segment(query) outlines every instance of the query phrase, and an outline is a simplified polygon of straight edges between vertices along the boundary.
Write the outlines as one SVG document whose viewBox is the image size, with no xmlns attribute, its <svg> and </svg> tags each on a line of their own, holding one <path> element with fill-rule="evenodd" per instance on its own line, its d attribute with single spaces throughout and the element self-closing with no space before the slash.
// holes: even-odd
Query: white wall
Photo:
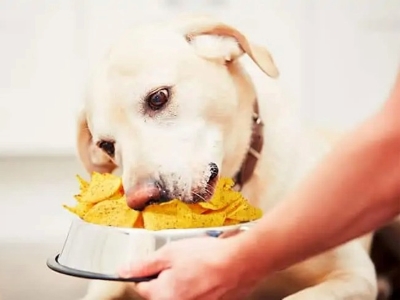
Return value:
<svg viewBox="0 0 400 300">
<path fill-rule="evenodd" d="M 274 1 L 252 0 L 204 0 L 200 1 L 162 0 L 133 1 L 129 0 L 5 0 L 0 2 L 0 35 L 1 39 L 0 74 L 0 154 L 23 155 L 29 154 L 70 155 L 74 153 L 74 132 L 76 111 L 88 71 L 105 51 L 115 37 L 124 29 L 139 23 L 171 17 L 189 11 L 212 13 L 240 28 L 252 39 L 269 47 L 281 69 L 282 79 L 290 95 L 300 102 L 304 120 L 312 124 L 341 128 L 349 127 L 377 108 L 384 98 L 399 64 L 400 42 L 400 4 L 399 0 L 365 1 L 295 0 Z"/>
<path fill-rule="evenodd" d="M 360 121 L 379 107 L 387 96 L 400 65 L 400 0 L 379 0 L 349 1 L 345 0 L 323 1 L 312 1 L 308 10 L 309 16 L 306 47 L 307 56 L 303 68 L 306 80 L 305 93 L 301 100 L 304 119 L 315 124 L 337 128 L 348 128 Z"/>
</svg>

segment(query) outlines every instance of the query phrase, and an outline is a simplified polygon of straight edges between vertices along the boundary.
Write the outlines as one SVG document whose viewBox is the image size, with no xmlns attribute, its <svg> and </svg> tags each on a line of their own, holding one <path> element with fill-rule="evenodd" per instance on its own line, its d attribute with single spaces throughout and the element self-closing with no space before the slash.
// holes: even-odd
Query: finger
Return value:
<svg viewBox="0 0 400 300">
<path fill-rule="evenodd" d="M 239 233 L 241 233 L 242 230 L 239 228 L 234 229 L 225 231 L 211 230 L 210 230 L 205 233 L 205 236 L 209 237 L 220 238 L 227 238 L 235 235 Z"/>
<path fill-rule="evenodd" d="M 143 282 L 136 284 L 135 289 L 138 294 L 142 297 L 146 299 L 151 299 L 151 291 L 154 290 L 154 286 L 152 281 L 148 281 L 150 282 Z"/>
<path fill-rule="evenodd" d="M 144 298 L 148 300 L 164 300 L 179 299 L 183 299 L 182 295 L 177 294 L 177 290 L 174 286 L 170 279 L 174 277 L 171 273 L 171 269 L 162 272 L 158 278 L 154 280 L 146 282 L 143 282 L 136 284 L 135 289 L 138 294 Z"/>
<path fill-rule="evenodd" d="M 163 270 L 170 267 L 170 261 L 166 251 L 163 249 L 161 249 L 149 255 L 147 258 L 131 263 L 130 266 L 123 268 L 119 271 L 119 275 L 124 278 L 133 277 L 145 277 L 159 274 Z"/>
<path fill-rule="evenodd" d="M 242 232 L 240 228 L 236 228 L 238 229 L 229 230 L 222 233 L 219 237 L 220 238 L 226 238 L 231 237 L 238 234 Z"/>
</svg>

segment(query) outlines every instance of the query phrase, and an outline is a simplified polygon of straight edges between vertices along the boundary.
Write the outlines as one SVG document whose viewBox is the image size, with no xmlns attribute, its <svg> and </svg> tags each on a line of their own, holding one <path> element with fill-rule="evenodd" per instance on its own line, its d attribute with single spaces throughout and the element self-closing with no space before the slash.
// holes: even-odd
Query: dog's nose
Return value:
<svg viewBox="0 0 400 300">
<path fill-rule="evenodd" d="M 209 165 L 210 169 L 210 173 L 209 182 L 210 182 L 216 179 L 218 175 L 219 171 L 218 166 L 214 163 L 210 163 Z"/>
<path fill-rule="evenodd" d="M 165 201 L 166 197 L 166 191 L 159 182 L 151 179 L 147 179 L 149 180 L 144 180 L 138 183 L 134 186 L 129 189 L 126 193 L 126 197 L 127 205 L 131 208 L 135 210 L 143 210 L 146 206 L 152 202 L 160 202 Z"/>
</svg>

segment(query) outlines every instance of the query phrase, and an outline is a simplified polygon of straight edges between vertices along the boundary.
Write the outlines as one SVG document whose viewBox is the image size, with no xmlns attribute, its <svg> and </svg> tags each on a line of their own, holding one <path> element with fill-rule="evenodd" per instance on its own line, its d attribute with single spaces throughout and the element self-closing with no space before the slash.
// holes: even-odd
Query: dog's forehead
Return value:
<svg viewBox="0 0 400 300">
<path fill-rule="evenodd" d="M 183 35 L 171 29 L 156 27 L 145 27 L 145 29 L 137 30 L 127 33 L 112 46 L 109 52 L 97 66 L 92 74 L 89 86 L 89 102 L 96 102 L 95 108 L 103 112 L 108 111 L 111 103 L 113 107 L 121 105 L 125 107 L 146 96 L 152 90 L 161 86 L 173 86 L 178 82 L 181 77 L 187 78 L 187 72 L 197 69 L 194 67 L 200 60 L 186 40 Z M 99 101 L 103 104 L 99 106 Z"/>
<path fill-rule="evenodd" d="M 86 104 L 96 117 L 99 115 L 108 115 L 117 111 L 125 109 L 132 110 L 137 110 L 137 105 L 153 90 L 162 86 L 174 86 L 178 80 L 178 73 L 177 68 L 173 67 L 157 68 L 150 66 L 144 66 L 141 69 L 131 73 L 121 73 L 121 70 L 107 66 L 100 67 L 92 76 L 87 92 Z"/>
<path fill-rule="evenodd" d="M 165 64 L 167 62 L 184 59 L 185 55 L 193 55 L 193 52 L 184 37 L 184 36 L 173 30 L 167 28 L 155 27 L 147 27 L 135 30 L 126 34 L 111 46 L 108 57 L 110 65 L 114 66 L 118 69 L 132 72 L 136 70 L 141 70 L 144 66 Z"/>
</svg>

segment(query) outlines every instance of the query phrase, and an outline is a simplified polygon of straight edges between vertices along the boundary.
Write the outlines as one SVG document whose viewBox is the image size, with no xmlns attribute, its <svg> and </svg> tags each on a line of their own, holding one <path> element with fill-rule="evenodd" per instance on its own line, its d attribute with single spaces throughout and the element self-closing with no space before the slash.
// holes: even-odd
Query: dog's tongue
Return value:
<svg viewBox="0 0 400 300">
<path fill-rule="evenodd" d="M 131 208 L 135 210 L 143 210 L 147 204 L 148 205 L 150 201 L 157 201 L 161 198 L 162 194 L 161 190 L 154 182 L 150 181 L 144 181 L 129 189 L 126 193 L 126 197 L 127 205 Z"/>
</svg>

